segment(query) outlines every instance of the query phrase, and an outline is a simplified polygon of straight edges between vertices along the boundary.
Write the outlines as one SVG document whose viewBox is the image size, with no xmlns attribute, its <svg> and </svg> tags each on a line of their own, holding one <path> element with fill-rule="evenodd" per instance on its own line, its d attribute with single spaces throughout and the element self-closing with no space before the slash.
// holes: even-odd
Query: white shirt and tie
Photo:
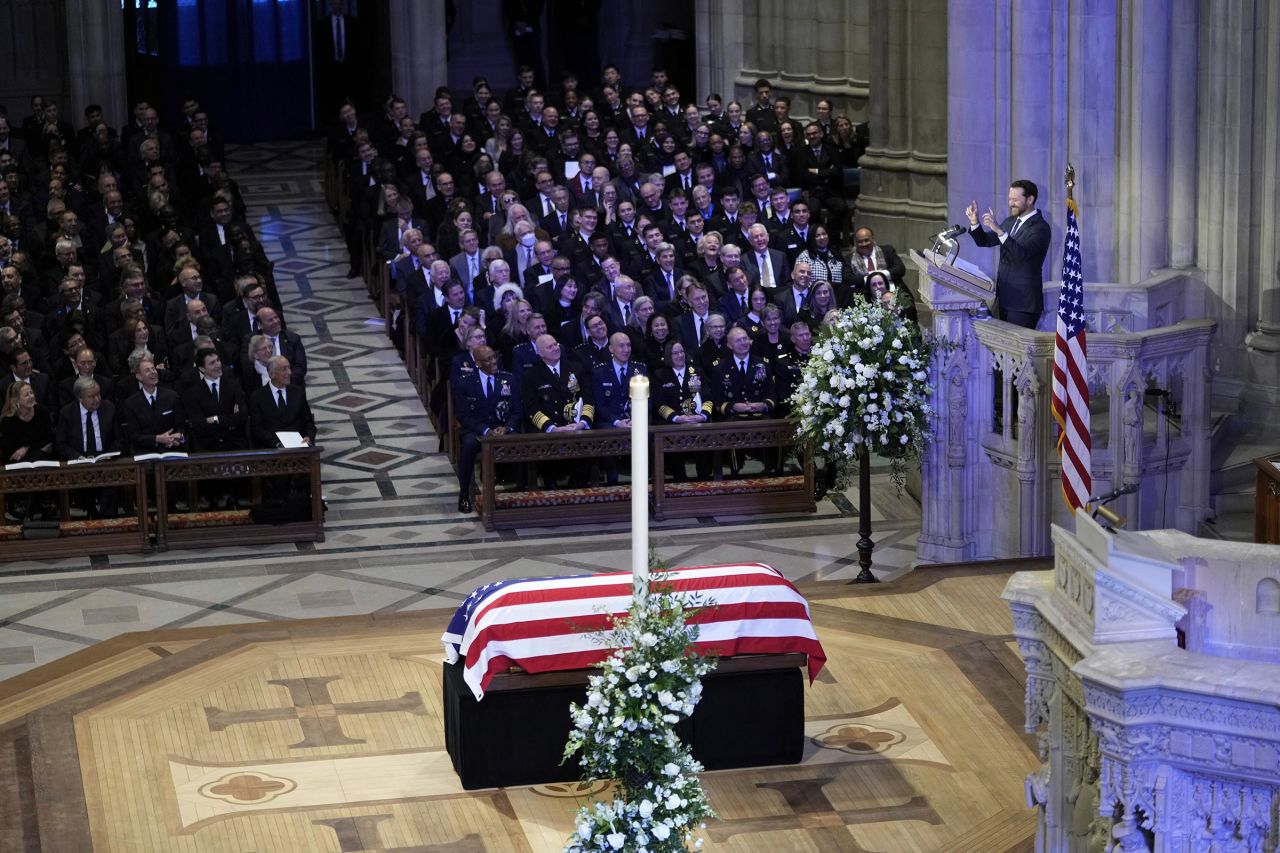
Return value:
<svg viewBox="0 0 1280 853">
<path fill-rule="evenodd" d="M 1000 235 L 998 239 L 1003 244 L 1009 237 L 1015 237 L 1022 227 L 1030 218 L 1038 213 L 1038 207 L 1017 218 L 1012 225 L 1009 230 Z"/>
<path fill-rule="evenodd" d="M 776 286 L 776 280 L 769 255 L 768 251 L 757 253 L 757 263 L 760 271 L 761 285 L 766 288 L 772 288 Z"/>
<path fill-rule="evenodd" d="M 86 425 L 83 431 L 82 442 L 83 450 L 86 455 L 96 455 L 103 452 L 103 448 L 100 419 L 97 410 L 89 411 L 81 403 L 79 407 L 82 424 Z"/>
</svg>

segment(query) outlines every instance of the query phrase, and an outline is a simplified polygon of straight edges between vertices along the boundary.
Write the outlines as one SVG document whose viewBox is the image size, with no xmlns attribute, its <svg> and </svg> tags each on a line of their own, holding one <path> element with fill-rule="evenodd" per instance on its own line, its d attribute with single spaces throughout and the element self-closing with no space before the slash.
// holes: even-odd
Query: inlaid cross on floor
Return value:
<svg viewBox="0 0 1280 853">
<path fill-rule="evenodd" d="M 333 830 L 337 837 L 340 853 L 485 853 L 486 847 L 479 835 L 472 833 L 455 842 L 392 848 L 382 846 L 379 825 L 382 821 L 390 819 L 392 815 L 380 814 L 312 821 L 317 825 L 327 826 Z M 368 846 L 371 841 L 374 846 Z"/>
<path fill-rule="evenodd" d="M 831 777 L 787 781 L 758 783 L 756 788 L 776 790 L 780 793 L 792 813 L 751 818 L 720 820 L 709 823 L 705 834 L 713 841 L 723 841 L 740 834 L 792 829 L 804 830 L 819 853 L 871 853 L 856 843 L 847 830 L 847 825 L 891 821 L 917 820 L 937 825 L 943 822 L 924 796 L 913 796 L 907 802 L 893 805 L 836 810 L 822 788 L 835 780 Z"/>
<path fill-rule="evenodd" d="M 418 692 L 408 692 L 395 699 L 340 703 L 332 702 L 328 684 L 341 679 L 341 675 L 272 680 L 266 683 L 287 689 L 293 706 L 243 711 L 229 711 L 216 707 L 205 707 L 205 712 L 210 731 L 218 733 L 233 725 L 288 720 L 298 720 L 304 737 L 300 742 L 290 745 L 290 749 L 358 744 L 366 741 L 347 736 L 341 725 L 341 716 L 396 712 L 406 712 L 421 716 L 428 714 Z"/>
</svg>

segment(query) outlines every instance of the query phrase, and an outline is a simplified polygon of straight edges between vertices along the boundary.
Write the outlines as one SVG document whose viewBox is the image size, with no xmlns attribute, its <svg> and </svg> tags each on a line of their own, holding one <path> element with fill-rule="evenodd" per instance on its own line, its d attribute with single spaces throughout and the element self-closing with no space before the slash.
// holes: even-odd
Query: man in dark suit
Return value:
<svg viewBox="0 0 1280 853">
<path fill-rule="evenodd" d="M 1027 328 L 1035 328 L 1043 311 L 1043 266 L 1051 239 L 1051 228 L 1036 206 L 1038 191 L 1037 185 L 1028 180 L 1016 180 L 1010 186 L 1008 197 L 1009 216 L 997 224 L 994 212 L 989 208 L 979 223 L 977 200 L 965 210 L 970 224 L 969 232 L 977 246 L 1000 248 L 1000 257 L 996 285 L 999 319 Z"/>
<path fill-rule="evenodd" d="M 55 429 L 54 449 L 60 459 L 69 460 L 93 457 L 105 452 L 119 452 L 122 448 L 114 404 L 104 399 L 98 383 L 94 378 L 86 377 L 76 381 L 74 388 L 75 399 L 62 407 Z M 82 490 L 82 496 L 90 500 L 86 508 L 91 517 L 115 517 L 118 504 L 117 489 L 108 487 L 100 490 Z M 97 509 L 92 504 L 96 497 Z"/>
<path fill-rule="evenodd" d="M 756 135 L 756 148 L 747 158 L 747 173 L 752 174 L 763 174 L 772 185 L 785 187 L 791 185 L 790 167 L 785 156 L 774 149 L 773 135 L 767 130 L 758 129 Z"/>
<path fill-rule="evenodd" d="M 855 274 L 855 280 L 860 275 L 864 280 L 872 272 L 887 272 L 895 288 L 902 290 L 905 295 L 903 303 L 910 306 L 904 312 L 904 317 L 916 322 L 916 312 L 914 298 L 905 281 L 906 268 L 904 263 L 891 245 L 877 243 L 871 229 L 864 226 L 854 232 L 854 253 L 850 259 L 850 265 Z"/>
<path fill-rule="evenodd" d="M 834 232 L 839 232 L 847 209 L 842 193 L 842 181 L 843 171 L 831 146 L 824 142 L 821 126 L 811 121 L 804 129 L 805 144 L 798 147 L 794 155 L 797 172 L 796 180 L 805 192 L 814 213 L 821 211 L 825 214 L 824 222 Z"/>
<path fill-rule="evenodd" d="M 134 368 L 134 376 L 141 389 L 123 402 L 123 421 L 130 448 L 134 454 L 160 452 L 185 449 L 185 417 L 180 398 L 175 391 L 159 386 L 159 373 L 151 358 L 140 358 Z"/>
<path fill-rule="evenodd" d="M 777 289 L 787 287 L 790 279 L 790 267 L 785 252 L 770 247 L 770 236 L 764 224 L 756 223 L 749 230 L 750 249 L 743 252 L 743 265 L 753 282 L 757 282 L 772 295 Z"/>
<path fill-rule="evenodd" d="M 189 422 L 190 450 L 195 451 L 233 451 L 248 449 L 248 441 L 245 431 L 248 413 L 244 392 L 240 382 L 233 377 L 224 381 L 223 364 L 215 349 L 202 349 L 196 355 L 199 380 L 187 388 L 182 398 L 183 408 Z"/>
<path fill-rule="evenodd" d="M 205 292 L 203 277 L 199 266 L 193 263 L 179 271 L 177 278 L 182 292 L 167 301 L 165 306 L 164 325 L 167 331 L 171 332 L 175 327 L 188 320 L 187 303 L 196 300 L 202 301 L 210 316 L 219 317 L 220 303 L 215 294 L 210 292 Z"/>
<path fill-rule="evenodd" d="M 458 420 L 461 426 L 459 437 L 460 445 L 458 471 L 460 489 L 457 510 L 465 514 L 471 511 L 470 497 L 475 465 L 480 452 L 479 436 L 491 434 L 500 435 L 519 430 L 515 382 L 511 373 L 499 369 L 499 356 L 491 347 L 481 346 L 474 353 L 477 370 L 466 375 L 455 393 Z"/>
<path fill-rule="evenodd" d="M 694 172 L 694 165 L 692 157 L 688 151 L 678 150 L 673 157 L 673 164 L 676 170 L 665 178 L 664 185 L 664 193 L 669 196 L 671 192 L 677 189 L 682 189 L 687 193 L 691 192 L 693 187 L 697 182 Z"/>
<path fill-rule="evenodd" d="M 637 295 L 637 289 L 636 282 L 628 276 L 621 276 L 614 287 L 613 298 L 608 301 L 603 312 L 603 316 L 611 330 L 618 330 L 626 327 L 631 323 L 632 305 Z"/>
<path fill-rule="evenodd" d="M 803 312 L 806 307 L 811 284 L 811 263 L 802 260 L 796 263 L 792 270 L 791 282 L 789 287 L 778 291 L 773 301 L 781 309 L 782 323 L 787 328 L 802 317 Z"/>
<path fill-rule="evenodd" d="M 0 379 L 0 400 L 4 399 L 10 385 L 20 382 L 30 384 L 35 394 L 37 402 L 46 407 L 52 407 L 56 402 L 51 395 L 50 378 L 48 374 L 35 372 L 32 354 L 27 349 L 19 347 L 8 354 L 9 358 L 9 368 Z"/>
<path fill-rule="evenodd" d="M 254 392 L 250 400 L 250 430 L 254 445 L 261 448 L 277 448 L 283 446 L 277 436 L 277 432 L 298 432 L 307 445 L 314 445 L 317 432 L 315 422 L 308 403 L 304 386 L 291 384 L 291 366 L 288 359 L 282 356 L 273 356 L 268 362 L 269 383 Z"/>
<path fill-rule="evenodd" d="M 657 255 L 657 265 L 643 281 L 644 293 L 654 300 L 655 310 L 671 317 L 677 316 L 681 311 L 680 298 L 677 284 L 684 271 L 676 267 L 676 248 L 668 242 L 659 243 Z"/>
<path fill-rule="evenodd" d="M 268 304 L 266 290 L 254 274 L 236 277 L 235 285 L 240 298 L 228 303 L 222 310 L 220 327 L 226 340 L 238 350 L 246 343 L 251 336 L 261 332 L 256 315 L 257 310 Z"/>
<path fill-rule="evenodd" d="M 304 344 L 298 334 L 283 328 L 279 314 L 271 306 L 261 306 L 256 315 L 261 332 L 272 344 L 275 355 L 285 357 L 291 365 L 291 383 L 299 386 L 303 384 L 307 373 L 307 360 Z M 247 356 L 242 354 L 242 363 L 248 364 L 250 360 Z"/>
<path fill-rule="evenodd" d="M 789 264 L 794 264 L 799 255 L 806 251 L 816 252 L 816 245 L 813 241 L 813 231 L 810 221 L 810 209 L 808 203 L 801 199 L 791 205 L 787 222 L 774 232 L 771 239 L 771 246 L 784 252 Z"/>
<path fill-rule="evenodd" d="M 686 286 L 684 298 L 690 310 L 679 317 L 678 332 L 687 352 L 697 353 L 708 333 L 706 325 L 710 318 L 710 297 L 706 286 L 699 282 Z"/>
<path fill-rule="evenodd" d="M 619 132 L 620 142 L 630 144 L 637 166 L 646 167 L 655 149 L 653 130 L 649 126 L 649 112 L 646 106 L 641 103 L 628 108 L 629 122 Z"/>
<path fill-rule="evenodd" d="M 573 229 L 572 215 L 570 211 L 570 194 L 566 188 L 558 186 L 552 189 L 551 194 L 553 209 L 551 213 L 541 218 L 540 227 L 549 235 L 551 242 L 558 251 L 562 251 L 562 241 L 570 234 Z"/>
<path fill-rule="evenodd" d="M 735 267 L 726 271 L 725 276 L 727 291 L 718 302 L 717 310 L 723 314 L 730 323 L 735 323 L 750 310 L 749 280 L 746 270 L 740 267 Z"/>
</svg>

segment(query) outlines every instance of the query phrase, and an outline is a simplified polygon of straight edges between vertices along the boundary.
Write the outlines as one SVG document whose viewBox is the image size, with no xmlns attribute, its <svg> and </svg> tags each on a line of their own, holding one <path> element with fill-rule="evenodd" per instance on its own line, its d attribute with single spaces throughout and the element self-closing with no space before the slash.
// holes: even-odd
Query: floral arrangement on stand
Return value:
<svg viewBox="0 0 1280 853">
<path fill-rule="evenodd" d="M 714 815 L 697 775 L 703 769 L 676 735 L 676 724 L 691 715 L 701 695 L 701 678 L 714 667 L 715 660 L 691 650 L 699 630 L 687 622 L 697 604 L 665 587 L 657 573 L 648 598 L 637 597 L 627 615 L 617 620 L 600 639 L 615 651 L 601 664 L 602 672 L 589 678 L 586 704 L 571 706 L 573 727 L 565 749 L 565 760 L 577 754 L 585 780 L 614 780 L 613 800 L 583 805 L 575 820 L 576 832 L 565 845 L 566 853 L 603 851 L 629 853 L 671 853 L 702 848 L 703 841 L 693 835 Z"/>
<path fill-rule="evenodd" d="M 919 459 L 933 412 L 927 400 L 933 389 L 927 382 L 934 344 L 923 335 L 917 324 L 901 317 L 892 307 L 858 300 L 820 328 L 801 379 L 790 400 L 798 438 L 809 443 L 838 467 L 840 483 L 846 483 L 863 445 L 876 454 L 891 459 L 893 481 L 901 488 L 909 460 Z"/>
</svg>

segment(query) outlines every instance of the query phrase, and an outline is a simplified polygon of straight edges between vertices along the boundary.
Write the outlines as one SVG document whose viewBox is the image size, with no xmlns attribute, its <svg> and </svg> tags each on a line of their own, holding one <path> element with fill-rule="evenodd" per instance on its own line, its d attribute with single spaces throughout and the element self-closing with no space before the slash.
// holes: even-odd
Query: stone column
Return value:
<svg viewBox="0 0 1280 853">
<path fill-rule="evenodd" d="M 873 1 L 870 12 L 870 38 L 869 113 L 871 144 L 861 161 L 862 176 L 854 223 L 872 226 L 880 242 L 892 244 L 901 252 L 912 246 L 925 246 L 947 218 L 947 44 L 948 8 L 946 0 L 909 0 L 905 2 Z M 982 89 L 990 91 L 990 83 L 983 81 Z M 953 76 L 955 80 L 972 79 Z"/>
<path fill-rule="evenodd" d="M 436 87 L 447 83 L 447 51 L 444 8 L 443 4 L 414 2 L 414 0 L 390 0 L 389 15 L 393 90 L 408 103 L 411 114 L 415 115 L 431 107 Z M 506 85 L 506 80 L 490 80 L 492 86 L 501 87 Z"/>
<path fill-rule="evenodd" d="M 754 29 L 754 23 L 746 20 L 741 5 L 720 0 L 696 0 L 695 21 L 697 68 L 697 93 L 688 93 L 688 100 L 696 100 L 701 108 L 707 94 L 718 92 L 725 96 L 734 89 L 734 79 L 745 64 L 746 32 Z"/>
<path fill-rule="evenodd" d="M 1275 246 L 1275 160 L 1274 119 L 1271 115 L 1278 92 L 1275 67 L 1275 14 L 1266 0 L 1212 0 L 1200 22 L 1200 117 L 1197 258 L 1209 291 L 1217 298 L 1209 299 L 1208 317 L 1220 324 L 1215 393 L 1220 399 L 1244 397 L 1249 404 L 1241 408 L 1247 419 L 1259 423 L 1272 422 L 1279 413 L 1276 367 L 1280 344 L 1277 336 L 1275 250 L 1267 251 L 1268 267 L 1263 269 L 1262 246 Z"/>
<path fill-rule="evenodd" d="M 1170 139 L 1177 134 L 1191 135 L 1193 127 L 1170 128 L 1170 53 L 1171 19 L 1166 0 L 1139 0 L 1125 5 L 1119 21 L 1118 92 L 1117 113 L 1120 123 L 1120 147 L 1116 181 L 1116 216 L 1126 226 L 1117 230 L 1115 275 L 1118 281 L 1137 282 L 1147 278 L 1153 270 L 1168 265 L 1170 237 Z"/>
<path fill-rule="evenodd" d="M 1255 134 L 1259 151 L 1255 159 L 1260 203 L 1258 213 L 1258 292 L 1256 302 L 1257 324 L 1246 340 L 1249 363 L 1248 386 L 1245 395 L 1254 422 L 1274 424 L 1280 413 L 1280 121 L 1274 108 L 1275 98 L 1280 92 L 1280 12 L 1262 3 L 1259 8 L 1260 19 L 1256 38 L 1260 43 L 1256 80 L 1264 84 L 1263 92 L 1254 95 L 1254 111 L 1259 118 L 1260 132 Z"/>
<path fill-rule="evenodd" d="M 119 4 L 108 0 L 65 0 L 70 103 L 63 112 L 67 119 L 78 125 L 86 105 L 93 103 L 101 104 L 105 117 L 116 121 L 128 115 L 122 16 Z"/>
<path fill-rule="evenodd" d="M 1176 268 L 1194 267 L 1196 258 L 1196 231 L 1197 185 L 1194 176 L 1196 171 L 1198 119 L 1197 84 L 1198 61 L 1199 0 L 1170 0 L 1171 17 L 1169 79 L 1170 102 L 1169 107 L 1169 228 L 1174 237 L 1171 243 L 1169 265 Z"/>
</svg>

